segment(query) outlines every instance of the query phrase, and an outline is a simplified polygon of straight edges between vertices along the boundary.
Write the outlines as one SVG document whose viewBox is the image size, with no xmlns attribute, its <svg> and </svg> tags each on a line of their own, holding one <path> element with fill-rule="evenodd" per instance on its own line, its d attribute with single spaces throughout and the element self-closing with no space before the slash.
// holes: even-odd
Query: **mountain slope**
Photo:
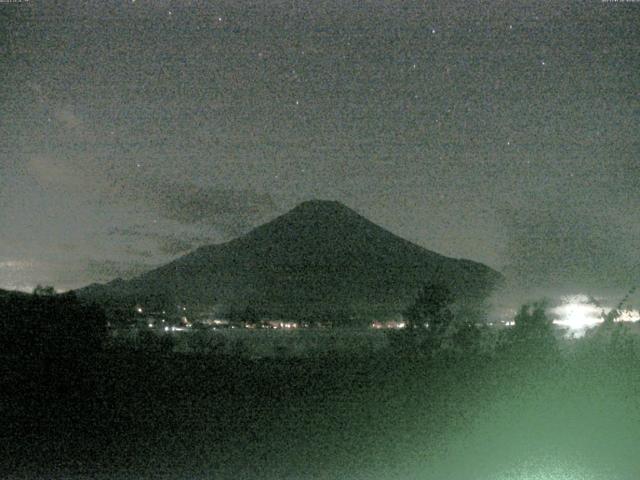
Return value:
<svg viewBox="0 0 640 480">
<path fill-rule="evenodd" d="M 241 308 L 249 304 L 275 315 L 346 312 L 360 314 L 400 311 L 411 301 L 422 284 L 435 277 L 448 283 L 456 294 L 462 299 L 478 299 L 486 296 L 501 278 L 499 273 L 479 263 L 448 258 L 413 244 L 376 225 L 340 203 L 327 201 L 309 201 L 301 204 L 289 212 L 227 243 L 203 247 L 168 264 L 128 281 L 118 280 L 105 285 L 94 285 L 81 290 L 78 294 L 96 299 L 116 298 L 121 300 L 202 305 L 222 304 Z"/>
</svg>

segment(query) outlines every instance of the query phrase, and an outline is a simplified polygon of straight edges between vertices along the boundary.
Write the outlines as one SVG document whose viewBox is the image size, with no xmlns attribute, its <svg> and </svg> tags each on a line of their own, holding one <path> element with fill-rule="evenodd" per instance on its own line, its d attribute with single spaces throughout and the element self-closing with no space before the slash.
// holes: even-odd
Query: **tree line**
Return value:
<svg viewBox="0 0 640 480">
<path fill-rule="evenodd" d="M 547 303 L 543 301 L 522 305 L 516 313 L 511 327 L 498 329 L 489 327 L 487 323 L 465 314 L 454 314 L 455 299 L 447 285 L 428 282 L 420 291 L 415 300 L 403 313 L 406 323 L 406 329 L 388 332 L 391 345 L 398 353 L 444 358 L 474 357 L 478 355 L 503 357 L 509 360 L 522 363 L 556 361 L 561 353 L 563 332 L 553 324 L 553 320 L 547 313 Z M 607 314 L 603 313 L 603 323 L 588 331 L 581 342 L 574 342 L 580 349 L 579 353 L 604 360 L 617 359 L 635 360 L 640 357 L 640 340 L 631 334 L 626 325 L 614 321 L 620 310 L 619 306 Z"/>
<path fill-rule="evenodd" d="M 104 311 L 99 305 L 82 303 L 73 292 L 57 294 L 53 288 L 37 286 L 32 295 L 18 292 L 4 292 L 0 297 L 0 353 L 6 355 L 35 356 L 59 356 L 80 355 L 99 351 L 107 337 L 107 319 Z"/>
</svg>

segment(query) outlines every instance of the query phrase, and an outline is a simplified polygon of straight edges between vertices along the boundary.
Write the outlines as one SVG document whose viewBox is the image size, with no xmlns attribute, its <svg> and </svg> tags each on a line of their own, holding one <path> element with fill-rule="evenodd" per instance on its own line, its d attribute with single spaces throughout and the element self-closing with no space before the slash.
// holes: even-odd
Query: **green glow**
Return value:
<svg viewBox="0 0 640 480">
<path fill-rule="evenodd" d="M 529 465 L 526 463 L 520 468 L 512 470 L 498 478 L 501 480 L 596 480 L 596 476 L 591 473 L 587 473 L 575 465 L 567 465 L 560 461 L 556 461 L 556 466 L 552 466 L 553 462 L 549 461 L 541 464 Z"/>
</svg>

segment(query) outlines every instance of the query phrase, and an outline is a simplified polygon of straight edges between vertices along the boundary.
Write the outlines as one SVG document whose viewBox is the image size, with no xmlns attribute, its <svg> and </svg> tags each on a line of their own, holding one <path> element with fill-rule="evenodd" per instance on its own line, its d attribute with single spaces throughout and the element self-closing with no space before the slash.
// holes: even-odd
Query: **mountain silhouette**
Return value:
<svg viewBox="0 0 640 480">
<path fill-rule="evenodd" d="M 477 262 L 449 258 L 430 251 L 401 238 L 373 223 L 339 202 L 314 200 L 302 203 L 287 213 L 229 242 L 202 247 L 174 261 L 130 280 L 118 279 L 104 285 L 92 285 L 78 291 L 79 295 L 102 301 L 143 302 L 159 305 L 221 305 L 231 308 L 244 308 L 249 305 L 269 315 L 282 316 L 335 316 L 363 318 L 400 312 L 412 301 L 421 286 L 430 281 L 445 282 L 458 298 L 468 301 L 482 300 L 502 279 L 501 274 Z"/>
</svg>

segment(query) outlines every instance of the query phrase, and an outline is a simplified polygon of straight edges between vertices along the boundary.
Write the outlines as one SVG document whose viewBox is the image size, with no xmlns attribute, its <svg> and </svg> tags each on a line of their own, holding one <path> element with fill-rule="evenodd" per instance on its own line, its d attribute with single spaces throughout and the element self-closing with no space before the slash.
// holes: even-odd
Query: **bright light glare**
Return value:
<svg viewBox="0 0 640 480">
<path fill-rule="evenodd" d="M 562 298 L 565 303 L 550 310 L 558 317 L 553 323 L 568 328 L 573 335 L 581 335 L 588 329 L 602 322 L 602 310 L 591 303 L 586 295 L 575 295 Z"/>
<path fill-rule="evenodd" d="M 557 307 L 551 309 L 551 311 L 556 317 L 554 324 L 567 328 L 570 335 L 580 337 L 589 329 L 603 322 L 603 313 L 608 314 L 610 309 L 604 309 L 591 303 L 589 299 L 586 295 L 577 295 L 567 296 L 562 298 L 563 304 Z M 615 321 L 620 322 L 635 322 L 640 321 L 640 311 L 632 309 L 625 309 L 619 311 Z"/>
<path fill-rule="evenodd" d="M 640 321 L 640 311 L 636 310 L 632 310 L 627 309 L 620 311 L 620 315 L 617 320 L 623 322 L 636 322 Z"/>
</svg>

